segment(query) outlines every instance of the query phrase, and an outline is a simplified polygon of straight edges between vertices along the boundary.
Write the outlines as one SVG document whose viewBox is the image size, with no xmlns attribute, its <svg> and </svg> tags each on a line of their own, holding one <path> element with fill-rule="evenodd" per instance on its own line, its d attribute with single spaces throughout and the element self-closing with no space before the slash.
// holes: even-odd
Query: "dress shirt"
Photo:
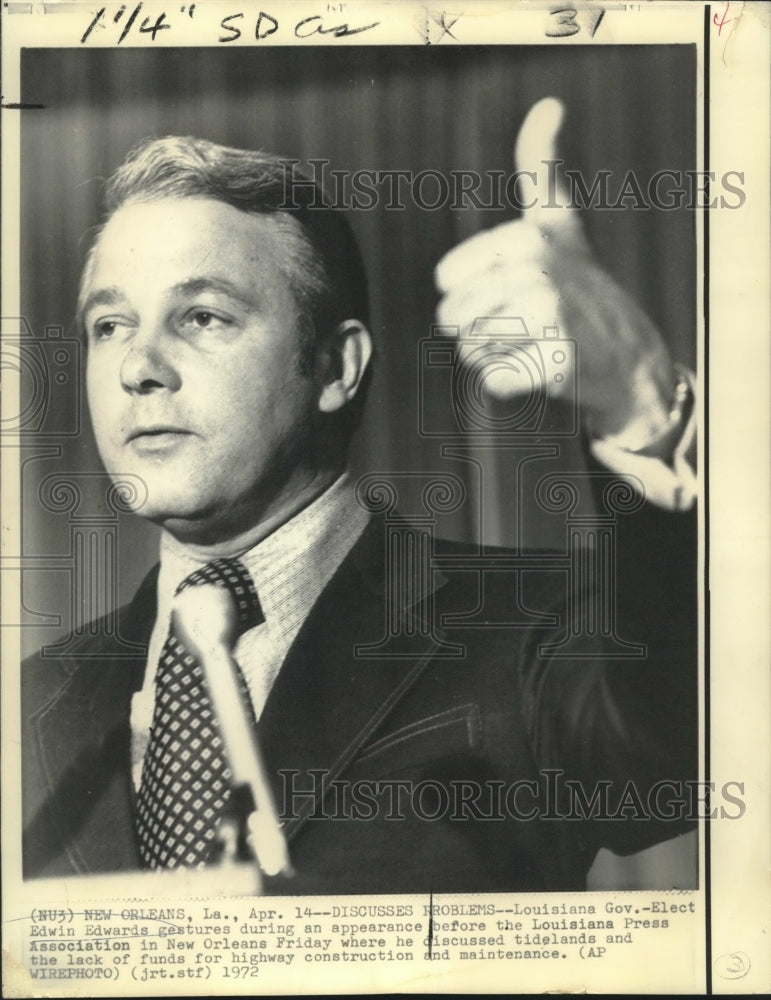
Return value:
<svg viewBox="0 0 771 1000">
<path fill-rule="evenodd" d="M 259 718 L 276 677 L 292 643 L 320 594 L 363 531 L 370 516 L 357 502 L 348 474 L 344 474 L 314 501 L 240 557 L 252 577 L 266 621 L 241 635 L 234 653 L 245 678 L 255 716 Z M 149 644 L 147 665 L 143 685 L 132 700 L 132 770 L 134 785 L 138 788 L 153 713 L 157 665 L 169 630 L 173 600 L 177 587 L 192 572 L 208 561 L 193 555 L 169 535 L 164 533 L 161 544 L 161 564 L 158 582 L 158 614 Z"/>
</svg>

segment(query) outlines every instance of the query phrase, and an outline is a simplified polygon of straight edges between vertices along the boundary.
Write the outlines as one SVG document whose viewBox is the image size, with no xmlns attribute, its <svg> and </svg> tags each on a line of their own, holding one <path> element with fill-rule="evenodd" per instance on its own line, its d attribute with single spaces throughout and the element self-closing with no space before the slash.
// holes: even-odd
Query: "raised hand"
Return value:
<svg viewBox="0 0 771 1000">
<path fill-rule="evenodd" d="M 461 361 L 473 354 L 479 364 L 479 326 L 470 334 L 479 317 L 520 317 L 533 338 L 540 338 L 544 327 L 558 326 L 561 337 L 577 341 L 577 378 L 557 378 L 549 366 L 549 352 L 544 352 L 547 392 L 557 397 L 575 389 L 585 424 L 597 438 L 627 432 L 631 442 L 654 440 L 669 420 L 675 376 L 669 352 L 656 326 L 594 258 L 579 217 L 547 162 L 556 160 L 556 142 L 565 109 L 555 98 L 545 98 L 530 108 L 515 142 L 514 163 L 522 179 L 523 217 L 479 233 L 451 250 L 439 263 L 434 276 L 442 297 L 437 309 L 437 323 L 459 327 Z M 485 384 L 491 394 L 506 397 L 531 390 L 531 381 L 518 376 L 514 350 L 511 365 L 500 365 L 500 345 Z"/>
</svg>

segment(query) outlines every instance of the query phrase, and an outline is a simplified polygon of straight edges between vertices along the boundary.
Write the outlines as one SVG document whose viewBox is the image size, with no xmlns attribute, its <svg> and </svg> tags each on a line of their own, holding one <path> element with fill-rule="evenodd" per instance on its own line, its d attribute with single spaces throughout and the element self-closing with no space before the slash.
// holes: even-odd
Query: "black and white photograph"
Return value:
<svg viewBox="0 0 771 1000">
<path fill-rule="evenodd" d="M 670 38 L 623 33 L 620 6 L 506 8 L 508 33 L 473 22 L 475 12 L 361 4 L 248 6 L 83 5 L 61 44 L 27 38 L 18 51 L 18 89 L 2 114 L 17 116 L 18 186 L 14 232 L 18 265 L 4 272 L 3 367 L 17 386 L 3 418 L 6 571 L 4 726 L 10 716 L 18 770 L 3 773 L 15 803 L 2 842 L 30 920 L 15 929 L 28 985 L 8 995 L 187 995 L 217 986 L 224 994 L 408 988 L 412 991 L 566 989 L 584 967 L 589 991 L 692 989 L 730 991 L 764 968 L 739 946 L 713 956 L 710 931 L 713 830 L 739 830 L 757 792 L 742 767 L 711 753 L 719 644 L 710 634 L 710 532 L 717 407 L 710 298 L 725 272 L 711 263 L 719 219 L 747 219 L 757 181 L 710 136 L 709 55 L 729 33 L 734 5 L 704 7 Z M 672 968 L 637 956 L 663 954 L 676 943 L 684 958 Z"/>
</svg>

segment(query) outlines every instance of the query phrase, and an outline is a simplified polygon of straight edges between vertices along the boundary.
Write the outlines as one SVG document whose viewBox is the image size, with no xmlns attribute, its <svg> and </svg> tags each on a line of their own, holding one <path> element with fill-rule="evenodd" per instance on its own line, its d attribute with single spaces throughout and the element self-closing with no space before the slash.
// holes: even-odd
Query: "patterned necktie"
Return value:
<svg viewBox="0 0 771 1000">
<path fill-rule="evenodd" d="M 173 623 L 159 659 L 153 717 L 137 801 L 136 828 L 142 865 L 149 868 L 204 867 L 211 852 L 220 820 L 230 797 L 231 772 L 226 758 L 222 736 L 214 713 L 201 666 L 174 634 Z M 265 621 L 252 580 L 247 568 L 238 559 L 217 559 L 187 577 L 177 589 L 177 593 L 190 586 L 212 583 L 229 589 L 238 608 L 238 635 Z M 243 680 L 242 692 L 250 705 Z"/>
</svg>

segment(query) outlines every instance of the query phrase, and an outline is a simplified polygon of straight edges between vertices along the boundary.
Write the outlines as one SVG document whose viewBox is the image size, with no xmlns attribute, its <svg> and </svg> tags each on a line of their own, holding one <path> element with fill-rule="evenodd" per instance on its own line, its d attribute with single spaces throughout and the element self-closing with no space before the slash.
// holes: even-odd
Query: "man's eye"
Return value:
<svg viewBox="0 0 771 1000">
<path fill-rule="evenodd" d="M 97 321 L 92 327 L 92 334 L 95 340 L 102 340 L 108 338 L 114 333 L 118 325 L 117 320 L 106 319 Z"/>
<path fill-rule="evenodd" d="M 188 314 L 188 320 L 195 328 L 202 329 L 210 329 L 228 325 L 229 321 L 223 316 L 204 309 L 197 309 Z"/>
</svg>

